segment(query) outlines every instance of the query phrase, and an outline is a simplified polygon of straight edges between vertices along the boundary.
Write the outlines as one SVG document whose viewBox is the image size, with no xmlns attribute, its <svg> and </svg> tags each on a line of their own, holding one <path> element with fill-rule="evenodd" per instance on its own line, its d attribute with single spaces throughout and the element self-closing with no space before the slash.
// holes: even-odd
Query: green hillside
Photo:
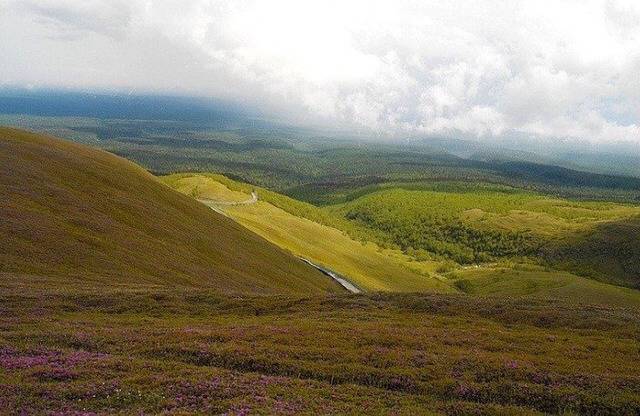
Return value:
<svg viewBox="0 0 640 416">
<path fill-rule="evenodd" d="M 184 173 L 161 177 L 163 182 L 185 194 L 198 198 L 279 246 L 339 273 L 365 291 L 418 292 L 462 292 L 473 295 L 504 297 L 529 297 L 560 299 L 564 301 L 626 306 L 640 306 L 640 292 L 634 290 L 599 282 L 564 271 L 533 264 L 537 257 L 529 259 L 501 257 L 496 259 L 500 263 L 485 263 L 478 265 L 455 264 L 446 256 L 420 249 L 407 248 L 405 253 L 398 249 L 382 248 L 371 240 L 379 241 L 383 244 L 393 245 L 380 230 L 365 230 L 356 222 L 337 216 L 345 207 L 323 209 L 270 191 L 232 180 L 221 175 Z M 483 192 L 458 186 L 456 194 L 430 193 L 428 202 L 415 198 L 421 204 L 412 206 L 413 212 L 405 201 L 396 201 L 405 219 L 412 219 L 415 215 L 428 213 L 453 216 L 456 212 L 462 219 L 478 226 L 478 231 L 498 233 L 502 230 L 512 231 L 534 226 L 540 238 L 582 228 L 582 222 L 577 220 L 577 213 L 585 214 L 594 209 L 602 219 L 634 213 L 636 208 L 622 205 L 598 203 L 581 203 L 582 212 L 567 201 L 552 199 L 542 199 L 537 195 L 501 187 L 485 187 Z M 482 215 L 480 209 L 468 210 L 468 206 L 481 206 L 487 212 L 495 212 L 477 225 Z M 249 200 L 251 191 L 257 191 L 260 200 L 251 204 L 232 204 Z M 389 213 L 376 204 L 377 213 Z M 514 213 L 510 210 L 513 206 L 522 208 Z"/>
<path fill-rule="evenodd" d="M 565 303 L 586 303 L 628 307 L 640 307 L 640 291 L 624 287 L 604 283 L 562 271 L 552 270 L 533 265 L 506 265 L 491 265 L 483 267 L 465 267 L 450 273 L 447 276 L 456 288 L 471 295 L 488 296 L 499 298 L 528 297 L 560 299 Z"/>
<path fill-rule="evenodd" d="M 543 256 L 548 259 L 551 263 L 568 270 L 573 270 L 583 275 L 616 284 L 640 288 L 640 217 L 635 216 L 609 221 L 601 222 L 557 240 L 543 248 Z"/>
<path fill-rule="evenodd" d="M 444 292 L 453 292 L 454 288 L 432 276 L 411 262 L 409 258 L 398 252 L 384 251 L 372 243 L 362 243 L 351 238 L 344 232 L 325 224 L 339 223 L 338 219 L 333 220 L 331 216 L 313 206 L 262 189 L 258 190 L 260 200 L 255 204 L 223 205 L 249 199 L 250 186 L 233 181 L 219 175 L 187 174 L 179 174 L 160 178 L 164 182 L 184 193 L 205 200 L 215 208 L 223 211 L 244 226 L 283 248 L 343 275 L 359 288 L 368 291 L 386 291 L 409 292 L 413 291 Z M 214 201 L 220 201 L 222 205 L 216 205 Z"/>
<path fill-rule="evenodd" d="M 342 291 L 340 287 L 331 280 L 279 248 L 199 203 L 165 186 L 140 167 L 112 154 L 53 138 L 14 129 L 0 128 L 0 233 L 2 240 L 0 247 L 0 272 L 31 276 L 45 276 L 58 279 L 59 283 L 97 282 L 107 284 L 185 285 L 211 288 L 228 293 L 322 293 Z"/>
<path fill-rule="evenodd" d="M 640 286 L 638 238 L 639 234 L 638 219 L 640 208 L 636 205 L 602 202 L 571 201 L 513 189 L 454 189 L 426 190 L 388 189 L 370 193 L 347 203 L 328 208 L 328 210 L 369 229 L 381 244 L 398 247 L 419 258 L 451 259 L 461 264 L 489 262 L 505 259 L 534 261 L 596 278 L 603 281 L 633 287 Z"/>
</svg>

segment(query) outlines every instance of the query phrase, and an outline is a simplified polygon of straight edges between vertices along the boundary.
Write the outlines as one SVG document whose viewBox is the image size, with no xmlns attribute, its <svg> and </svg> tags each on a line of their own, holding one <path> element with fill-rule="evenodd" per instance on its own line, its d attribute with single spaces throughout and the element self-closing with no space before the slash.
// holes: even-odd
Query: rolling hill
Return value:
<svg viewBox="0 0 640 416">
<path fill-rule="evenodd" d="M 476 141 L 453 140 L 363 141 L 364 137 L 330 133 L 326 131 L 280 125 L 253 118 L 245 121 L 209 114 L 206 122 L 200 117 L 184 119 L 183 115 L 205 114 L 192 107 L 189 112 L 177 102 L 164 101 L 154 104 L 143 97 L 132 99 L 98 99 L 85 97 L 51 100 L 41 97 L 17 103 L 13 97 L 4 104 L 8 114 L 0 114 L 0 124 L 42 132 L 97 147 L 132 160 L 151 172 L 163 175 L 179 172 L 218 172 L 232 178 L 257 185 L 317 205 L 329 205 L 346 202 L 362 192 L 364 187 L 388 186 L 400 182 L 405 183 L 455 181 L 476 184 L 482 182 L 529 189 L 543 194 L 575 199 L 634 202 L 640 201 L 640 178 L 613 176 L 612 173 L 633 175 L 633 161 L 618 157 L 604 162 L 613 168 L 603 170 L 610 175 L 596 174 L 603 162 L 596 160 L 579 163 L 567 163 L 539 152 L 538 142 L 530 151 L 482 154 L 483 150 L 497 150 L 492 146 L 487 147 Z M 127 112 L 126 100 L 144 106 L 140 111 Z M 173 108 L 174 118 L 158 119 L 163 111 Z M 560 146 L 554 152 L 569 152 L 575 155 L 576 150 Z M 79 111 L 60 112 L 68 104 Z M 88 102 L 93 109 L 87 113 Z M 22 113 L 32 111 L 32 115 Z"/>
<path fill-rule="evenodd" d="M 608 202 L 576 201 L 551 197 L 515 189 L 484 188 L 479 187 L 464 189 L 456 187 L 450 189 L 429 190 L 394 188 L 371 193 L 344 204 L 331 207 L 331 211 L 374 231 L 384 243 L 397 245 L 404 250 L 428 257 L 450 258 L 461 264 L 483 263 L 507 259 L 520 260 L 524 258 L 552 267 L 595 278 L 603 282 L 637 288 L 639 280 L 637 240 L 640 209 L 637 205 Z"/>
<path fill-rule="evenodd" d="M 418 219 L 439 218 L 437 222 L 430 222 L 431 232 L 435 233 L 458 218 L 477 234 L 473 244 L 497 242 L 504 246 L 510 242 L 508 232 L 500 241 L 501 232 L 534 231 L 541 238 L 551 239 L 555 244 L 547 247 L 549 254 L 554 253 L 562 259 L 571 258 L 571 253 L 562 253 L 561 248 L 578 250 L 581 246 L 569 238 L 579 230 L 586 233 L 594 229 L 593 224 L 610 225 L 618 222 L 604 221 L 634 215 L 638 210 L 635 206 L 612 203 L 574 202 L 543 197 L 513 189 L 488 186 L 474 189 L 456 186 L 457 192 L 452 193 L 453 185 L 448 186 L 450 192 L 386 190 L 381 192 L 393 203 L 387 205 L 377 199 L 377 192 L 347 204 L 322 209 L 271 191 L 229 179 L 221 175 L 184 173 L 160 177 L 162 181 L 178 191 L 204 201 L 244 226 L 283 248 L 337 272 L 364 291 L 405 292 L 454 292 L 501 298 L 519 297 L 553 299 L 571 303 L 590 303 L 634 307 L 640 306 L 640 291 L 614 285 L 629 283 L 613 279 L 617 265 L 627 267 L 629 276 L 633 275 L 634 255 L 616 249 L 630 243 L 633 232 L 618 233 L 620 239 L 608 248 L 598 247 L 600 255 L 612 259 L 607 263 L 597 256 L 582 254 L 574 256 L 578 263 L 588 258 L 594 259 L 590 264 L 582 263 L 600 282 L 562 270 L 581 270 L 554 260 L 555 268 L 533 264 L 538 257 L 527 260 L 507 257 L 491 263 L 466 265 L 453 263 L 446 254 L 442 255 L 422 249 L 407 249 L 405 253 L 397 249 L 383 248 L 378 244 L 394 244 L 381 233 L 369 235 L 354 222 L 338 216 L 345 209 L 366 209 L 388 221 L 396 214 L 393 228 L 383 228 L 389 233 L 399 230 L 408 238 L 414 238 L 413 229 L 422 229 Z M 249 204 L 237 202 L 249 200 L 251 191 L 257 191 L 259 201 Z M 447 248 L 466 247 L 461 240 L 451 239 Z M 563 240 L 553 239 L 556 235 L 565 235 L 567 241 L 560 245 Z M 584 242 L 597 241 L 590 235 Z M 489 233 L 489 239 L 483 239 L 483 233 Z M 424 229 L 420 235 L 430 236 Z M 603 276 L 594 274 L 599 268 Z"/>
<path fill-rule="evenodd" d="M 291 255 L 222 215 L 158 182 L 152 175 L 133 163 L 109 153 L 58 139 L 11 128 L 0 128 L 0 233 L 2 240 L 0 247 L 0 271 L 4 275 L 20 275 L 27 279 L 42 275 L 55 280 L 60 284 L 158 285 L 207 287 L 226 293 L 263 293 L 303 294 L 337 292 L 342 290 L 336 283 Z"/>
<path fill-rule="evenodd" d="M 176 174 L 160 178 L 168 185 L 181 192 L 206 200 L 221 202 L 220 209 L 244 226 L 283 248 L 343 275 L 352 283 L 364 291 L 413 292 L 454 292 L 454 288 L 423 271 L 418 270 L 408 257 L 398 251 L 382 250 L 372 242 L 364 243 L 355 240 L 339 229 L 319 222 L 317 217 L 325 213 L 317 208 L 259 188 L 258 193 L 261 199 L 253 204 L 230 205 L 236 202 L 248 199 L 251 187 L 228 179 L 219 175 L 197 174 Z M 324 222 L 330 223 L 332 218 L 323 218 Z M 232 191 L 224 184 L 237 188 Z M 288 211 L 275 204 L 284 206 Z"/>
<path fill-rule="evenodd" d="M 640 289 L 640 225 L 640 215 L 627 218 L 621 218 L 611 221 L 601 222 L 591 227 L 569 235 L 562 238 L 545 247 L 542 254 L 553 264 L 564 269 L 573 270 L 579 274 L 615 284 Z"/>
</svg>

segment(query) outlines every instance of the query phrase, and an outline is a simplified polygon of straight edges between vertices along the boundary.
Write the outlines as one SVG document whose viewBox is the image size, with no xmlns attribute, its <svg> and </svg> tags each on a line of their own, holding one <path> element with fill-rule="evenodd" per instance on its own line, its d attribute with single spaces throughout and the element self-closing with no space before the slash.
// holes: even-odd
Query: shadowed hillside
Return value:
<svg viewBox="0 0 640 416">
<path fill-rule="evenodd" d="M 209 287 L 228 293 L 322 293 L 342 290 L 334 282 L 277 247 L 203 205 L 164 186 L 142 168 L 112 154 L 53 138 L 14 129 L 0 128 L 0 231 L 2 242 L 0 246 L 0 272 L 55 277 L 61 282 L 93 281 L 112 284 L 152 284 Z"/>
<path fill-rule="evenodd" d="M 574 270 L 581 274 L 611 283 L 636 288 L 640 288 L 640 231 L 640 217 L 636 216 L 615 221 L 604 222 L 590 229 L 569 236 L 545 248 L 544 253 L 550 262 L 561 267 Z"/>
</svg>

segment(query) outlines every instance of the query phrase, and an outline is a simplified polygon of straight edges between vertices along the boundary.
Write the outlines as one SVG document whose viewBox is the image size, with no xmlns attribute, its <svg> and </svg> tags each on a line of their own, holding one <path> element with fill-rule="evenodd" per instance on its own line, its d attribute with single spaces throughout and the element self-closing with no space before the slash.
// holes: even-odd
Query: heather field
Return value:
<svg viewBox="0 0 640 416">
<path fill-rule="evenodd" d="M 474 298 L 466 295 L 410 294 L 344 295 L 324 297 L 258 296 L 228 297 L 205 290 L 181 290 L 131 286 L 116 287 L 64 285 L 36 279 L 6 274 L 2 276 L 0 346 L 0 406 L 6 414 L 237 414 L 463 414 L 512 415 L 554 413 L 567 414 L 632 415 L 640 412 L 640 313 L 638 309 L 582 305 L 550 300 Z"/>
</svg>

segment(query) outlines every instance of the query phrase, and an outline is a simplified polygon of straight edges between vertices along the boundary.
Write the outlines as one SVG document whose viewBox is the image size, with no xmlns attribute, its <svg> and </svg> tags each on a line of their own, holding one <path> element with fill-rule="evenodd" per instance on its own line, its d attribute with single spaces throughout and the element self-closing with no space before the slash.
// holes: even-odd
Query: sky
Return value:
<svg viewBox="0 0 640 416">
<path fill-rule="evenodd" d="M 264 112 L 295 123 L 347 127 L 390 137 L 414 135 L 484 139 L 517 136 L 557 139 L 575 138 L 595 143 L 640 142 L 640 0 L 461 0 L 451 1 L 355 0 L 232 0 L 0 0 L 0 85 L 141 93 L 173 94 L 222 98 L 261 108 Z"/>
</svg>

